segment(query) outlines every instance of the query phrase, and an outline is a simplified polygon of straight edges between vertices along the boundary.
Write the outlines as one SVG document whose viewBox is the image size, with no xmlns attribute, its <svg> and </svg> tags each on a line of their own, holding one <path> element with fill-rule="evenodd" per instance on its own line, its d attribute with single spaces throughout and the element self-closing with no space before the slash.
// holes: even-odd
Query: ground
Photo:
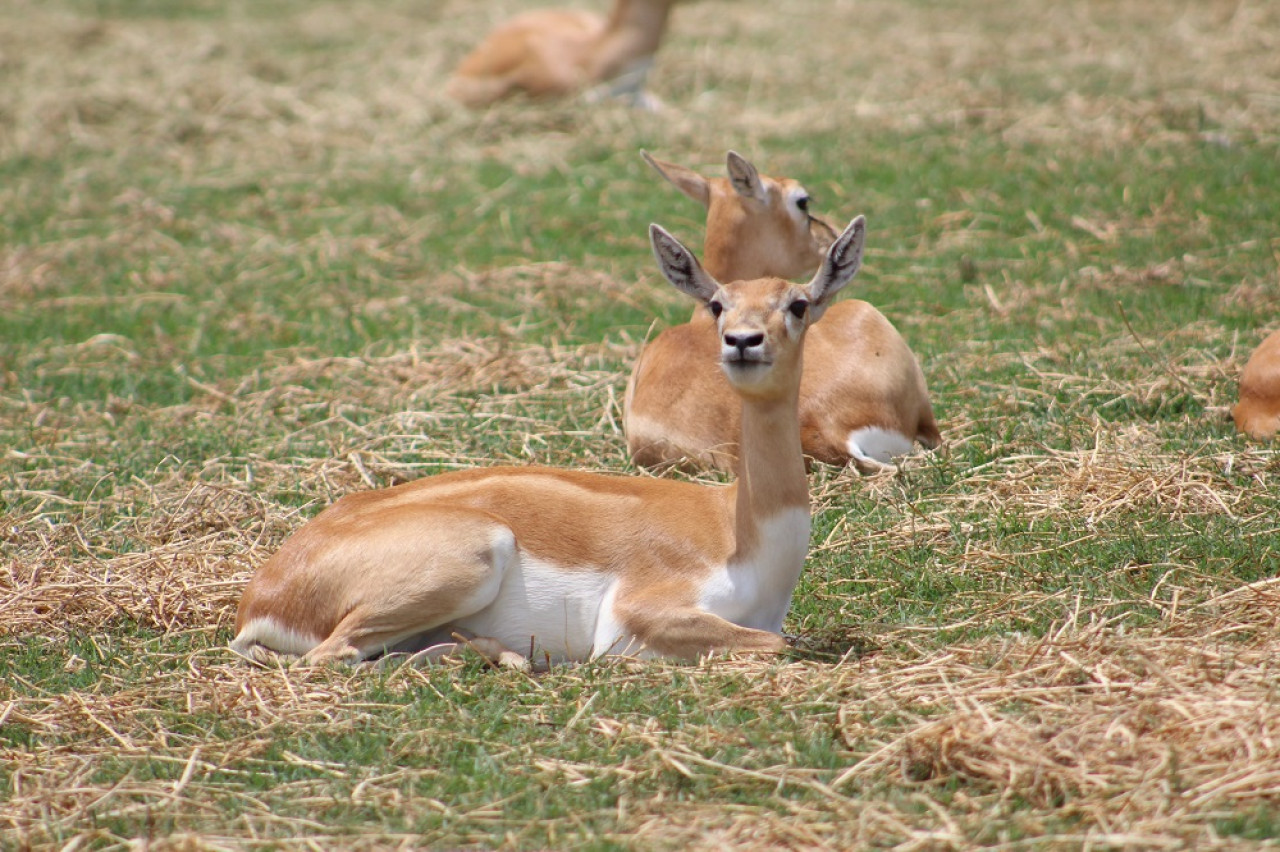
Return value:
<svg viewBox="0 0 1280 852">
<path fill-rule="evenodd" d="M 472 114 L 439 95 L 450 66 L 494 22 L 532 2 L 18 1 L 0 10 L 0 847 L 11 848 L 797 848 L 1254 848 L 1279 837 L 1280 461 L 1275 445 L 1237 437 L 1226 415 L 1248 352 L 1280 322 L 1280 6 L 1220 0 L 990 4 L 829 0 L 708 0 L 680 5 L 650 81 L 665 109 L 517 101 Z M 633 474 L 619 426 L 625 376 L 645 337 L 687 317 L 691 305 L 661 281 L 644 238 L 652 220 L 697 247 L 701 211 L 651 173 L 638 150 L 716 174 L 731 147 L 769 173 L 799 177 L 832 220 L 868 216 L 867 261 L 849 295 L 874 302 L 919 354 L 948 447 L 909 459 L 894 478 L 815 468 L 813 548 L 787 624 L 804 648 L 784 661 L 713 659 L 697 665 L 607 662 L 528 676 L 465 660 L 433 668 L 256 669 L 226 651 L 240 589 L 285 536 L 339 495 L 463 466 L 540 463 Z"/>
</svg>

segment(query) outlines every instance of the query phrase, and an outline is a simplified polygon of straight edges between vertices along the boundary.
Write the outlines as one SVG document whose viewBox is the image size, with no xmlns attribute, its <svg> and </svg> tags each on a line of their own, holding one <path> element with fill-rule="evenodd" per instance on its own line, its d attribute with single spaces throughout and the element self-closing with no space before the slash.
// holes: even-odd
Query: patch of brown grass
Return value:
<svg viewBox="0 0 1280 852">
<path fill-rule="evenodd" d="M 1228 594 L 1251 602 L 1233 612 L 1249 615 L 1249 627 L 1227 618 L 1209 627 L 1196 612 L 1175 617 L 1168 633 L 1127 635 L 1109 628 L 1066 625 L 1040 640 L 1008 638 L 949 648 L 907 667 L 883 667 L 878 660 L 856 685 L 861 699 L 841 707 L 844 738 L 864 756 L 832 783 L 835 788 L 884 777 L 911 788 L 954 788 L 956 800 L 999 808 L 1016 802 L 1051 811 L 1099 843 L 1131 843 L 1146 847 L 1210 841 L 1206 829 L 1224 815 L 1274 806 L 1280 796 L 1280 712 L 1276 711 L 1278 639 L 1275 597 L 1255 588 Z M 900 726 L 884 726 L 884 718 L 902 719 Z"/>
<path fill-rule="evenodd" d="M 350 797 L 382 814 L 449 814 L 449 828 L 429 839 L 380 827 L 363 837 L 337 836 L 320 819 L 278 815 L 250 779 L 305 765 L 315 777 L 278 783 L 271 795 L 323 807 L 344 767 L 289 754 L 268 758 L 275 735 L 354 732 L 388 708 L 368 702 L 368 670 L 248 670 L 223 650 L 242 583 L 303 519 L 340 495 L 455 466 L 540 462 L 615 471 L 627 468 L 618 423 L 620 390 L 639 343 L 624 336 L 585 346 L 564 343 L 575 302 L 636 299 L 619 276 L 555 261 L 484 271 L 449 267 L 391 297 L 314 296 L 373 324 L 420 298 L 459 312 L 475 294 L 498 293 L 549 327 L 494 321 L 431 346 L 337 358 L 301 349 L 273 352 L 256 375 L 225 383 L 183 374 L 194 395 L 188 404 L 155 410 L 122 398 L 39 400 L 0 369 L 0 419 L 23 443 L 5 448 L 5 497 L 28 507 L 0 518 L 0 653 L 21 653 L 41 641 L 69 674 L 85 667 L 68 640 L 89 641 L 108 664 L 94 683 L 52 694 L 41 683 L 0 683 L 5 783 L 0 845 L 168 849 L 338 846 L 535 844 L 588 836 L 583 820 L 610 827 L 604 840 L 647 848 L 1249 848 L 1250 842 L 1220 837 L 1219 823 L 1280 808 L 1279 598 L 1273 581 L 1232 588 L 1169 555 L 1168 580 L 1150 593 L 1158 624 L 1128 630 L 1101 599 L 1082 613 L 1065 592 L 993 591 L 945 602 L 968 619 L 830 637 L 857 650 L 841 662 L 711 661 L 688 690 L 688 701 L 758 712 L 761 705 L 833 735 L 832 760 L 810 761 L 783 747 L 774 763 L 726 756 L 748 740 L 743 731 L 597 714 L 584 698 L 571 727 L 588 729 L 594 757 L 554 760 L 511 745 L 505 755 L 547 787 L 605 781 L 621 790 L 615 813 L 575 815 L 532 827 L 489 802 L 458 808 L 424 793 L 435 768 L 388 766 L 361 781 Z M 573 174 L 573 155 L 592 146 L 632 146 L 658 135 L 673 159 L 718 170 L 726 147 L 775 152 L 769 170 L 804 172 L 803 150 L 779 140 L 796 131 L 843 133 L 855 158 L 859 128 L 905 132 L 939 125 L 1026 142 L 1089 148 L 1195 140 L 1231 147 L 1280 137 L 1280 5 L 1237 1 L 1038 4 L 1032 13 L 994 5 L 800 0 L 787 6 L 785 38 L 773 5 L 712 0 L 681 6 L 652 82 L 672 108 L 656 116 L 568 104 L 511 104 L 474 116 L 445 103 L 437 90 L 451 62 L 499 15 L 530 4 L 323 5 L 282 22 L 98 19 L 24 1 L 0 11 L 0 156 L 114 167 L 131 156 L 163 158 L 174 182 L 213 189 L 269 174 L 320 182 L 356 174 L 372 149 L 400 164 L 414 192 L 471 192 L 418 164 L 441 150 L 458 163 L 497 159 L 520 175 Z M 932 462 L 916 458 L 898 479 L 866 480 L 831 470 L 815 474 L 815 509 L 831 509 L 856 490 L 900 509 L 876 530 L 845 516 L 813 553 L 936 544 L 948 571 L 999 575 L 1020 553 L 971 532 L 1008 505 L 1037 522 L 1071 512 L 1102 526 L 1131 512 L 1173 519 L 1234 518 L 1258 541 L 1280 536 L 1255 499 L 1280 479 L 1277 452 L 1222 443 L 1178 451 L 1163 433 L 1073 415 L 1052 449 L 1016 430 L 1029 409 L 1083 399 L 1144 408 L 1181 394 L 1205 408 L 1223 408 L 1248 346 L 1223 362 L 1202 350 L 1207 331 L 1193 325 L 1170 333 L 1182 357 L 1133 335 L 1095 342 L 1085 364 L 1073 339 L 1010 355 L 970 341 L 933 354 L 933 368 L 957 388 L 945 406 L 954 453 L 1009 426 L 1014 450 L 966 471 L 925 508 L 913 504 L 909 486 Z M 98 300 L 175 301 L 182 268 L 148 262 L 171 254 L 174 214 L 139 187 L 103 203 L 80 186 L 93 175 L 71 168 L 53 187 L 17 180 L 0 188 L 0 207 L 35 191 L 68 196 L 38 245 L 0 244 L 0 306 L 35 302 L 41 310 L 83 309 Z M 967 281 L 965 319 L 1041 314 L 1048 323 L 1080 320 L 1077 294 L 1188 285 L 1233 251 L 1187 257 L 1087 269 L 1067 281 L 1029 280 L 1016 260 Z M 248 266 L 322 264 L 333 255 L 419 265 L 415 244 L 430 223 L 372 210 L 376 235 L 290 240 L 264 226 L 204 222 L 211 245 L 190 262 L 233 255 Z M 98 458 L 132 417 L 167 435 L 206 429 L 253 451 L 162 463 L 146 480 L 119 475 Z M 172 365 L 176 354 L 109 332 L 28 353 L 58 375 Z M 1071 220 L 1072 251 L 1195 224 L 1170 204 L 1111 221 L 1085 210 Z M 1038 607 L 1064 613 L 1043 638 L 1015 635 L 939 646 L 930 636 Z M 918 252 L 991 240 L 990 224 L 967 210 L 940 210 Z M 132 269 L 137 293 L 103 297 L 77 292 L 81 271 L 106 254 Z M 571 669 L 530 684 L 526 712 L 549 726 Z M 1263 316 L 1278 305 L 1275 287 L 1246 279 L 1224 297 Z M 617 683 L 661 691 L 675 668 L 617 664 Z M 177 826 L 173 837 L 123 838 L 109 825 L 149 826 L 155 818 Z M 876 187 L 829 187 L 832 210 L 876 197 Z M 858 575 L 826 593 L 847 609 L 866 605 Z M 475 200 L 477 219 L 521 200 L 501 187 Z M 1026 367 L 1021 385 L 983 386 L 991 365 Z M 430 676 L 408 668 L 388 675 L 387 691 L 418 689 Z M 158 709 L 228 721 L 229 732 L 185 726 Z M 258 214 L 323 197 L 249 197 Z M 397 748 L 423 748 L 449 731 L 407 730 Z M 707 782 L 721 797 L 681 796 L 686 781 Z M 134 626 L 163 635 L 158 644 L 118 636 Z M 251 335 L 275 318 L 245 314 L 241 333 Z M 166 648 L 192 634 L 202 650 L 175 655 Z M 632 795 L 636 780 L 660 781 L 657 796 Z M 763 791 L 768 805 L 737 803 L 741 790 Z M 157 760 L 179 770 L 169 779 L 147 771 Z M 110 216 L 109 234 L 86 226 Z M 127 767 L 106 784 L 105 765 Z M 664 289 L 645 304 L 679 299 Z M 223 825 L 228 801 L 242 815 Z M 1025 549 L 1064 545 L 1031 538 Z"/>
<path fill-rule="evenodd" d="M 569 725 L 625 759 L 603 762 L 527 757 L 531 783 L 575 786 L 609 778 L 620 794 L 609 837 L 648 848 L 977 848 L 1021 848 L 1019 837 L 1038 836 L 1037 848 L 1119 847 L 1136 848 L 1248 848 L 1214 832 L 1218 820 L 1280 806 L 1277 597 L 1272 582 L 1239 589 L 1172 618 L 1158 630 L 1132 632 L 1068 618 L 1044 638 L 1007 636 L 920 653 L 883 651 L 836 665 L 723 660 L 704 663 L 690 697 L 711 708 L 770 702 L 773 712 L 834 732 L 839 765 L 813 765 L 794 750 L 774 764 L 724 756 L 761 732 L 687 724 L 671 729 L 648 717 L 611 717 L 582 704 Z M 249 776 L 304 764 L 311 774 L 273 790 L 295 802 L 326 797 L 326 777 L 347 778 L 348 769 L 291 754 L 266 758 L 275 731 L 355 732 L 385 708 L 362 697 L 368 670 L 249 670 L 214 650 L 195 652 L 140 686 L 113 685 L 109 671 L 92 690 L 6 697 L 0 704 L 4 724 L 58 737 L 69 745 L 35 753 L 9 750 L 10 792 L 3 822 L 10 839 L 42 846 L 53 836 L 100 844 L 118 838 L 89 826 L 150 813 L 178 825 L 194 848 L 241 844 L 258 832 L 292 848 L 339 839 L 306 817 L 273 815 L 248 788 Z M 390 767 L 361 781 L 351 796 L 407 814 L 437 807 L 428 796 L 430 767 Z M 733 790 L 771 791 L 767 806 L 628 795 L 641 780 L 714 782 L 731 799 Z M 498 806 L 454 812 L 445 843 L 488 842 L 492 828 L 509 824 Z M 164 780 L 131 779 L 105 786 L 92 779 L 103 760 L 128 763 L 172 762 L 176 772 Z M 193 719 L 236 718 L 237 734 L 176 733 L 151 708 L 184 706 Z M 667 666 L 617 664 L 613 668 L 620 687 L 652 688 L 672 676 Z M 430 680 L 422 670 L 394 669 L 382 687 L 391 693 Z M 238 828 L 210 830 L 229 796 L 246 807 Z M 366 849 L 400 841 L 396 834 L 377 830 L 351 842 Z M 548 688 L 566 687 L 577 675 L 570 668 L 545 675 Z M 399 736 L 397 750 L 437 735 L 428 728 Z M 725 688 L 733 682 L 751 683 L 749 694 Z M 531 703 L 528 714 L 550 709 Z"/>
<path fill-rule="evenodd" d="M 1093 525 L 1111 516 L 1140 509 L 1173 519 L 1219 513 L 1233 516 L 1234 509 L 1250 500 L 1250 489 L 1226 485 L 1223 476 L 1223 459 L 1216 456 L 1198 458 L 1161 450 L 1159 439 L 1147 430 L 1134 428 L 1098 435 L 1095 447 L 1072 451 L 1050 450 L 1012 456 L 969 471 L 969 482 L 976 487 L 957 500 L 991 508 L 1013 501 L 1030 517 L 1052 518 L 1066 512 L 1085 517 Z"/>
<path fill-rule="evenodd" d="M 1026 28 L 1021 13 L 999 7 L 981 10 L 846 0 L 798 3 L 787 17 L 788 41 L 804 50 L 769 50 L 765 62 L 754 47 L 777 28 L 777 11 L 765 5 L 703 1 L 679 7 L 655 72 L 654 88 L 677 106 L 660 118 L 671 147 L 720 161 L 725 133 L 747 148 L 779 128 L 845 129 L 852 121 L 902 130 L 944 124 L 999 132 L 1010 140 L 1098 146 L 1207 133 L 1223 141 L 1276 137 L 1280 119 L 1268 81 L 1280 78 L 1273 34 L 1280 26 L 1274 7 L 1221 0 L 1203 3 L 1067 4 L 1036 9 L 1037 27 Z M 393 158 L 411 161 L 417 151 L 446 144 L 457 157 L 501 158 L 542 168 L 564 165 L 575 134 L 587 129 L 606 137 L 649 119 L 609 110 L 584 111 L 563 105 L 503 105 L 477 120 L 444 100 L 439 88 L 451 65 L 498 19 L 530 4 L 507 2 L 494 6 L 451 3 L 447 9 L 392 5 L 375 13 L 359 7 L 326 5 L 288 21 L 300 50 L 281 53 L 271 24 L 232 19 L 212 28 L 197 22 L 138 19 L 95 21 L 27 2 L 11 8 L 0 46 L 6 56 L 7 85 L 0 96 L 0 151 L 49 157 L 70 146 L 109 152 L 121 140 L 148 146 L 175 143 L 230 166 L 303 163 L 323 152 L 377 145 Z"/>
</svg>

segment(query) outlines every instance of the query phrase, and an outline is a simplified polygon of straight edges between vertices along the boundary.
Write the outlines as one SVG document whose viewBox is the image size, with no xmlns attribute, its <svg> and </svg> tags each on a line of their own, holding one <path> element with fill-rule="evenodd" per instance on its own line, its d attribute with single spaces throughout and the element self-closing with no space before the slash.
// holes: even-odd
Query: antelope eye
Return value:
<svg viewBox="0 0 1280 852">
<path fill-rule="evenodd" d="M 801 212 L 808 213 L 810 202 L 810 197 L 806 195 L 803 195 L 796 198 L 795 202 L 796 206 Z"/>
<path fill-rule="evenodd" d="M 790 304 L 788 309 L 792 314 L 798 318 L 803 318 L 808 310 L 809 302 L 803 299 L 797 299 Z"/>
<path fill-rule="evenodd" d="M 718 301 L 714 301 L 708 302 L 708 308 L 714 318 L 719 318 L 724 309 L 723 305 Z"/>
</svg>

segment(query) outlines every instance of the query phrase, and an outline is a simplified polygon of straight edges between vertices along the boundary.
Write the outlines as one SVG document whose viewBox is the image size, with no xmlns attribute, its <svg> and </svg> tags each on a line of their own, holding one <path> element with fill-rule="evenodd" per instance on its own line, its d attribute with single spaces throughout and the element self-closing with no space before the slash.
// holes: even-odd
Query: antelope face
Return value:
<svg viewBox="0 0 1280 852">
<path fill-rule="evenodd" d="M 707 307 L 717 322 L 722 367 L 730 382 L 742 392 L 763 393 L 773 388 L 780 378 L 798 367 L 803 337 L 809 322 L 809 296 L 804 288 L 776 278 L 742 282 L 721 286 L 707 303 Z"/>
<path fill-rule="evenodd" d="M 839 232 L 829 223 L 811 213 L 811 198 L 804 186 L 794 179 L 768 179 L 776 185 L 776 190 L 782 199 L 781 212 L 788 220 L 789 228 L 797 237 L 796 243 L 801 245 L 806 237 L 808 241 L 807 253 L 795 257 L 796 266 L 793 273 L 781 276 L 790 278 L 810 273 L 821 261 L 828 249 L 837 238 Z"/>
<path fill-rule="evenodd" d="M 865 217 L 857 216 L 831 245 L 817 273 L 807 285 L 797 285 L 780 278 L 766 278 L 722 284 L 709 275 L 689 250 L 657 224 L 650 225 L 650 240 L 661 271 L 673 286 L 704 303 L 716 321 L 720 342 L 722 366 L 731 384 L 743 394 L 798 393 L 800 365 L 804 333 L 808 326 L 819 319 L 834 297 L 856 274 L 861 264 L 865 232 Z"/>
</svg>

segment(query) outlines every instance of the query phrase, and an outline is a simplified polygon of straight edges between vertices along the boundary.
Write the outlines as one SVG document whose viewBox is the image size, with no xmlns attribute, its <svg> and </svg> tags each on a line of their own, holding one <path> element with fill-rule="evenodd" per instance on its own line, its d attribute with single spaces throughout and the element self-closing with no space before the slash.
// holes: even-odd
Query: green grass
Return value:
<svg viewBox="0 0 1280 852">
<path fill-rule="evenodd" d="M 1280 463 L 1273 448 L 1236 437 L 1226 417 L 1240 367 L 1279 313 L 1280 121 L 1256 82 L 1280 72 L 1264 34 L 1280 23 L 1273 11 L 1225 3 L 1037 4 L 1017 17 L 958 3 L 798 4 L 785 33 L 768 3 L 712 0 L 680 7 L 652 84 L 670 108 L 656 115 L 568 104 L 509 104 L 480 115 L 454 110 L 437 92 L 450 64 L 498 15 L 534 4 L 67 2 L 0 10 L 0 573 L 0 840 L 4 848 L 121 848 L 133 840 L 212 847 L 639 848 L 1076 847 L 1275 841 L 1275 795 L 1265 783 L 1210 797 L 1206 779 L 1250 768 L 1196 725 L 1209 708 L 1172 723 L 1169 707 L 1252 707 L 1250 748 L 1265 753 L 1273 720 L 1275 619 L 1235 605 L 1232 590 L 1277 574 Z M 242 583 L 291 531 L 342 493 L 463 466 L 536 462 L 633 474 L 616 422 L 629 365 L 650 329 L 685 320 L 691 305 L 660 281 L 644 237 L 653 220 L 698 247 L 701 211 L 648 170 L 639 149 L 719 175 L 731 147 L 770 173 L 802 178 L 826 217 L 869 217 L 867 263 L 851 290 L 889 315 L 920 357 L 949 447 L 885 481 L 815 469 L 813 548 L 786 627 L 809 643 L 789 661 L 578 665 L 531 678 L 469 662 L 423 670 L 253 670 L 225 652 Z M 1012 782 L 984 769 L 992 753 L 1025 753 L 1069 735 L 1106 745 L 1105 792 L 1040 767 Z M 1134 740 L 1177 756 L 1167 767 L 1123 750 Z M 985 712 L 990 743 L 961 724 Z M 951 741 L 927 726 L 956 721 Z"/>
</svg>

